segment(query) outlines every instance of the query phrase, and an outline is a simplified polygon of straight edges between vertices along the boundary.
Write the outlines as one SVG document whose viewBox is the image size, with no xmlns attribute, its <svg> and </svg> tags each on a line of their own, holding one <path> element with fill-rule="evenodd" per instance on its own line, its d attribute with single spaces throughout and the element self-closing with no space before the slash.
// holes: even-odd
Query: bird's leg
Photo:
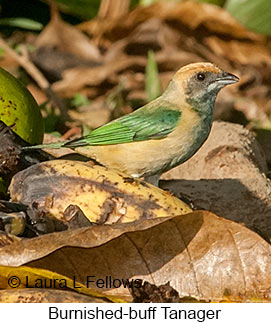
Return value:
<svg viewBox="0 0 271 323">
<path fill-rule="evenodd" d="M 159 174 L 144 177 L 144 180 L 151 184 L 156 186 L 158 187 L 159 182 L 161 174 L 162 173 L 157 173 Z"/>
</svg>

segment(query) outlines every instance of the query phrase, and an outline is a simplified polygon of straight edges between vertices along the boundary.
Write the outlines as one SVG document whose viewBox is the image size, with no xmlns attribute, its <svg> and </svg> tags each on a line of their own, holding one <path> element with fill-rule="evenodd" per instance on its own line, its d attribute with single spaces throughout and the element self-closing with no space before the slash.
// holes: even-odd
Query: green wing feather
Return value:
<svg viewBox="0 0 271 323">
<path fill-rule="evenodd" d="M 181 116 L 181 112 L 175 108 L 171 107 L 169 103 L 160 100 L 156 100 L 130 114 L 124 116 L 100 127 L 94 130 L 87 136 L 65 143 L 65 147 L 75 148 L 81 146 L 108 145 L 126 143 L 137 141 L 143 141 L 153 139 L 159 139 L 163 138 L 173 131 L 179 121 Z"/>
</svg>

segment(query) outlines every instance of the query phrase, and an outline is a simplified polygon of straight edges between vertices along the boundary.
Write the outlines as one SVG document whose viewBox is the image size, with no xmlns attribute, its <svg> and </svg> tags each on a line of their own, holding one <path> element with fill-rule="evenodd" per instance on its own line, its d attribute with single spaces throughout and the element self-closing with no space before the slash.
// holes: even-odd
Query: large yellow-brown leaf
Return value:
<svg viewBox="0 0 271 323">
<path fill-rule="evenodd" d="M 158 285 L 170 282 L 171 286 L 177 290 L 181 296 L 191 296 L 206 300 L 219 301 L 227 299 L 236 300 L 250 300 L 254 298 L 265 300 L 271 299 L 271 246 L 258 235 L 241 225 L 218 217 L 206 211 L 197 211 L 192 213 L 170 218 L 161 218 L 118 225 L 92 227 L 73 231 L 50 234 L 22 242 L 2 248 L 0 252 L 0 264 L 16 266 L 29 262 L 28 266 L 46 269 L 71 278 L 75 277 L 77 281 L 86 284 L 88 276 L 94 276 L 88 286 L 111 295 L 128 296 L 129 292 L 126 287 L 112 288 L 108 284 L 99 289 L 96 284 L 98 279 L 102 279 L 106 282 L 117 280 L 134 280 L 139 278 Z"/>
<path fill-rule="evenodd" d="M 65 220 L 66 209 L 71 205 L 75 205 L 79 207 L 90 221 L 102 224 L 118 223 L 135 221 L 141 218 L 153 218 L 188 213 L 192 210 L 185 203 L 168 193 L 148 183 L 134 179 L 120 172 L 115 172 L 104 167 L 83 162 L 66 160 L 50 160 L 30 167 L 16 174 L 13 178 L 9 189 L 12 200 L 27 205 L 32 205 L 34 204 L 46 212 L 60 219 Z"/>
<path fill-rule="evenodd" d="M 7 266 L 0 266 L 0 289 L 11 289 L 15 290 L 23 288 L 27 288 L 32 287 L 38 290 L 42 288 L 46 289 L 47 288 L 64 290 L 71 289 L 81 293 L 97 299 L 99 298 L 106 299 L 113 302 L 125 302 L 121 299 L 110 295 L 105 295 L 101 292 L 89 287 L 87 288 L 79 282 L 77 282 L 75 277 L 71 278 L 64 276 L 66 275 L 56 273 L 45 269 L 39 268 L 33 268 L 25 266 L 22 266 L 15 268 Z M 1 301 L 1 294 L 0 299 Z"/>
<path fill-rule="evenodd" d="M 74 292 L 51 289 L 27 288 L 28 289 L 0 290 L 0 303 L 89 303 L 106 302 L 101 299 L 78 294 Z"/>
</svg>

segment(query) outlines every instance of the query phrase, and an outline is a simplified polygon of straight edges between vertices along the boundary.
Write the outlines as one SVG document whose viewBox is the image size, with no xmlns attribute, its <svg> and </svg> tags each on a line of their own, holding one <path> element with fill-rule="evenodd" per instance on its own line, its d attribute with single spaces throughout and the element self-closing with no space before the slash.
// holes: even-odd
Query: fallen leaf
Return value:
<svg viewBox="0 0 271 323">
<path fill-rule="evenodd" d="M 192 211 L 185 203 L 166 192 L 146 182 L 135 179 L 124 174 L 112 171 L 101 166 L 77 161 L 61 160 L 53 160 L 48 162 L 38 164 L 23 171 L 18 173 L 13 177 L 9 189 L 12 202 L 19 202 L 25 205 L 35 205 L 46 213 L 52 215 L 61 220 L 63 220 L 66 209 L 71 205 L 77 205 L 89 220 L 100 224 L 122 222 L 128 222 L 143 218 L 165 217 L 171 215 L 178 215 Z"/>
<path fill-rule="evenodd" d="M 119 298 L 110 295 L 106 295 L 91 288 L 87 288 L 79 282 L 74 281 L 76 280 L 53 272 L 39 268 L 34 268 L 23 266 L 16 268 L 5 266 L 0 266 L 0 287 L 1 289 L 33 287 L 34 288 L 71 289 L 83 294 L 93 297 L 98 298 L 106 299 L 113 302 L 125 302 Z"/>
<path fill-rule="evenodd" d="M 1 290 L 0 293 L 0 303 L 99 303 L 107 303 L 102 299 L 78 294 L 78 293 L 67 291 L 58 290 L 42 288 L 43 289 L 37 288 L 29 288 L 25 289 Z"/>
<path fill-rule="evenodd" d="M 242 225 L 218 217 L 206 211 L 197 211 L 192 213 L 175 217 L 145 220 L 135 223 L 118 224 L 109 226 L 99 226 L 45 235 L 40 237 L 15 243 L 0 250 L 0 264 L 7 266 L 18 266 L 26 263 L 33 268 L 33 273 L 38 268 L 56 273 L 70 278 L 75 276 L 77 281 L 83 284 L 89 283 L 88 287 L 116 296 L 129 297 L 128 284 L 135 284 L 138 278 L 156 285 L 168 283 L 182 296 L 190 296 L 209 301 L 236 300 L 248 301 L 254 298 L 265 300 L 271 299 L 271 246 L 259 236 Z"/>
<path fill-rule="evenodd" d="M 206 37 L 205 43 L 219 56 L 225 56 L 228 60 L 236 62 L 240 64 L 255 65 L 261 65 L 263 66 L 271 64 L 270 50 L 265 46 L 263 44 L 259 44 L 251 42 L 242 42 L 234 40 L 226 41 L 214 36 Z M 255 61 L 255 56 L 257 58 Z"/>
<path fill-rule="evenodd" d="M 66 70 L 63 74 L 63 79 L 59 81 L 54 83 L 52 87 L 54 91 L 61 95 L 70 97 L 74 95 L 81 89 L 85 86 L 93 86 L 99 84 L 103 82 L 107 79 L 124 70 L 131 66 L 138 65 L 144 67 L 146 63 L 146 58 L 138 56 L 139 57 L 128 57 L 121 59 L 120 58 L 116 61 L 108 63 L 101 66 L 93 67 L 78 67 Z"/>
<path fill-rule="evenodd" d="M 13 235 L 8 234 L 2 231 L 1 230 L 0 232 L 0 248 L 1 248 L 5 246 L 7 246 L 15 242 L 16 241 L 18 241 L 22 239 Z M 2 228 L 0 229 L 2 230 Z"/>
<path fill-rule="evenodd" d="M 125 20 L 123 18 L 112 21 L 100 21 L 97 19 L 82 23 L 78 26 L 80 30 L 87 32 L 91 35 L 95 35 L 108 34 L 112 37 L 116 36 L 125 31 L 127 33 L 141 23 L 153 17 L 157 17 L 161 19 L 169 19 L 178 21 L 193 29 L 195 29 L 201 25 L 203 25 L 208 28 L 210 32 L 222 33 L 225 35 L 241 38 L 245 38 L 257 40 L 263 39 L 263 37 L 248 30 L 240 24 L 225 10 L 217 6 L 214 6 L 210 4 L 192 1 L 174 2 L 161 1 L 147 7 L 139 6 L 134 10 L 128 14 Z"/>
<path fill-rule="evenodd" d="M 47 26 L 43 30 L 39 35 L 36 41 L 36 46 L 41 47 L 56 47 L 59 49 L 73 54 L 84 59 L 97 62 L 101 61 L 101 55 L 97 47 L 91 42 L 89 38 L 73 26 L 63 21 L 60 16 L 57 10 L 56 6 L 52 6 L 51 15 L 51 20 Z"/>
</svg>

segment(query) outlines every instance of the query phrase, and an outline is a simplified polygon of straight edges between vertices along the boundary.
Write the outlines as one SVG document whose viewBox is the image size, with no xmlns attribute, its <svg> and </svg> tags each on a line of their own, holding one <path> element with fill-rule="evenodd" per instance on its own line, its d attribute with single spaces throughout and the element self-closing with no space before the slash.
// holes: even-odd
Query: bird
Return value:
<svg viewBox="0 0 271 323">
<path fill-rule="evenodd" d="M 218 92 L 225 86 L 239 81 L 239 77 L 225 71 L 210 62 L 200 62 L 187 65 L 179 69 L 173 77 L 168 86 L 162 95 L 150 102 L 130 113 L 103 125 L 95 129 L 87 135 L 77 139 L 54 143 L 29 147 L 24 148 L 29 149 L 58 148 L 65 147 L 70 148 L 83 155 L 95 160 L 99 163 L 110 169 L 122 172 L 134 178 L 142 178 L 151 183 L 158 186 L 159 179 L 161 174 L 185 162 L 195 154 L 207 139 L 211 129 L 215 102 Z"/>
</svg>

